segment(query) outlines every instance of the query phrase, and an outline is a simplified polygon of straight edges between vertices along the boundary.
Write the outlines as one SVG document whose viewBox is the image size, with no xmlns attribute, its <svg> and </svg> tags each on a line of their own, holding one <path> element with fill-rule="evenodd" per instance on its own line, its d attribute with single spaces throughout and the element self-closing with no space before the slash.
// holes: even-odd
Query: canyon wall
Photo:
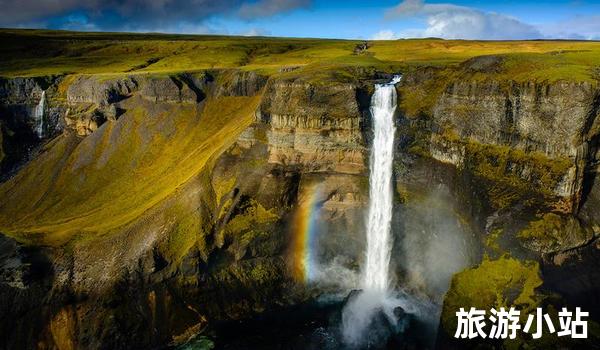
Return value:
<svg viewBox="0 0 600 350">
<path fill-rule="evenodd" d="M 4 181 L 0 186 L 0 232 L 1 316 L 2 347 L 10 348 L 139 348 L 181 343 L 211 324 L 248 317 L 256 313 L 305 300 L 311 296 L 292 273 L 290 243 L 296 239 L 293 225 L 298 208 L 312 196 L 318 196 L 324 256 L 343 255 L 355 266 L 361 255 L 364 230 L 364 209 L 368 200 L 368 164 L 370 137 L 369 90 L 377 77 L 358 83 L 335 81 L 319 84 L 282 75 L 272 77 L 236 70 L 210 70 L 169 76 L 141 75 L 5 79 L 0 82 L 2 148 L 0 164 Z M 398 116 L 395 207 L 399 213 L 412 201 L 425 205 L 434 188 L 444 187 L 454 204 L 447 214 L 482 241 L 499 228 L 510 238 L 505 249 L 526 249 L 534 254 L 555 256 L 590 243 L 599 233 L 597 169 L 598 163 L 599 89 L 588 83 L 522 83 L 457 79 L 443 83 L 442 89 L 428 88 L 440 77 L 429 71 L 408 71 L 398 89 L 401 102 Z M 44 137 L 35 136 L 33 112 L 44 90 L 48 96 Z M 553 234 L 540 234 L 535 227 L 553 226 Z M 421 107 L 415 108 L 414 95 L 422 92 Z M 400 231 L 402 214 L 395 214 L 395 228 Z"/>
</svg>

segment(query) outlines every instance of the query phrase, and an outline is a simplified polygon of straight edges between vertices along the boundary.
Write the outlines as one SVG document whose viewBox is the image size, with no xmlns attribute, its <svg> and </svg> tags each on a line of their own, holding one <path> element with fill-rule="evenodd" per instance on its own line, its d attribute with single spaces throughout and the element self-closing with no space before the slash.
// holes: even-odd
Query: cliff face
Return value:
<svg viewBox="0 0 600 350">
<path fill-rule="evenodd" d="M 584 184 L 584 174 L 589 163 L 593 162 L 596 150 L 593 140 L 598 136 L 596 117 L 598 113 L 599 91 L 589 83 L 578 83 L 560 82 L 552 84 L 481 82 L 455 82 L 448 86 L 434 108 L 433 121 L 439 131 L 432 139 L 432 155 L 439 160 L 463 167 L 468 146 L 459 144 L 465 140 L 485 145 L 502 146 L 536 155 L 542 163 L 545 159 L 565 165 L 556 172 L 553 182 L 544 183 L 543 176 L 554 169 L 545 168 L 536 169 L 535 159 L 531 158 L 530 163 L 516 164 L 516 160 L 507 165 L 508 171 L 529 182 L 534 186 L 542 186 L 561 203 L 562 211 L 573 212 L 577 210 Z M 450 133 L 454 133 L 457 138 L 453 142 L 446 137 Z"/>
<path fill-rule="evenodd" d="M 356 102 L 356 87 L 343 84 L 321 87 L 267 79 L 253 72 L 214 71 L 165 77 L 138 75 L 115 78 L 84 76 L 59 81 L 48 96 L 48 108 L 61 108 L 61 134 L 43 144 L 41 153 L 2 185 L 2 230 L 19 241 L 6 237 L 2 246 L 3 310 L 2 334 L 14 334 L 3 339 L 3 347 L 33 348 L 39 343 L 58 348 L 116 348 L 147 347 L 185 340 L 205 327 L 208 322 L 241 318 L 277 305 L 305 298 L 293 282 L 286 256 L 293 233 L 288 228 L 297 204 L 316 183 L 323 183 L 324 222 L 348 227 L 362 216 L 365 174 L 362 108 Z M 31 332 L 9 332 L 16 325 Z M 27 246 L 46 245 L 46 249 L 29 250 Z"/>
<path fill-rule="evenodd" d="M 345 256 L 354 264 L 361 259 L 364 212 L 368 199 L 368 164 L 370 137 L 369 92 L 361 85 L 340 80 L 319 84 L 283 75 L 270 77 L 237 70 L 212 70 L 171 76 L 136 74 L 117 76 L 82 76 L 53 79 L 8 79 L 1 83 L 3 171 L 8 180 L 0 185 L 0 238 L 1 307 L 0 334 L 10 334 L 1 345 L 8 348 L 34 348 L 39 342 L 49 348 L 133 348 L 179 343 L 216 321 L 238 319 L 307 298 L 307 291 L 294 280 L 290 250 L 299 209 L 311 201 L 318 205 L 324 256 Z M 597 87 L 584 83 L 526 84 L 486 81 L 452 81 L 439 90 L 426 88 L 437 78 L 435 71 L 408 72 L 398 89 L 402 107 L 398 117 L 395 207 L 394 230 L 426 230 L 435 225 L 467 232 L 479 242 L 498 227 L 515 240 L 521 231 L 531 232 L 518 244 L 537 253 L 553 254 L 584 245 L 598 235 L 599 220 L 594 203 L 600 201 L 596 182 L 599 124 Z M 442 186 L 450 203 L 443 213 L 453 225 L 428 222 L 415 224 L 406 216 L 422 212 L 414 208 L 439 205 L 424 198 Z M 35 138 L 32 112 L 46 90 L 45 137 Z M 535 229 L 549 221 L 556 227 L 569 227 L 568 236 L 538 236 Z M 443 294 L 451 274 L 464 265 L 436 267 L 450 273 L 432 292 Z M 420 108 L 406 108 L 405 100 L 424 90 Z M 423 283 L 429 279 L 426 271 L 413 275 Z M 416 262 L 395 261 L 402 269 Z M 427 107 L 431 113 L 412 113 Z M 544 216 L 551 212 L 559 219 Z"/>
<path fill-rule="evenodd" d="M 42 97 L 42 91 L 48 90 L 48 96 L 55 93 L 57 79 L 51 78 L 17 78 L 13 79 L 0 79 L 0 131 L 2 143 L 0 147 L 0 173 L 4 179 L 7 173 L 12 173 L 21 165 L 34 154 L 42 142 L 59 134 L 62 130 L 64 121 L 62 117 L 64 111 L 61 107 L 50 106 L 45 110 L 47 123 L 37 130 L 41 121 L 35 119 L 35 110 Z"/>
<path fill-rule="evenodd" d="M 493 185 L 503 182 L 505 188 L 511 187 L 519 193 L 527 193 L 526 197 L 539 196 L 542 200 L 535 203 L 568 214 L 576 214 L 585 201 L 583 197 L 591 185 L 590 179 L 594 177 L 598 147 L 598 114 L 599 92 L 596 85 L 588 82 L 532 82 L 524 83 L 476 78 L 465 73 L 449 78 L 438 71 L 432 69 L 409 73 L 399 90 L 406 99 L 403 103 L 410 123 L 417 125 L 416 138 L 413 147 L 439 161 L 451 164 Z M 495 210 L 509 207 L 524 199 L 517 193 L 500 195 L 490 188 L 486 196 Z"/>
<path fill-rule="evenodd" d="M 269 162 L 289 166 L 297 166 L 313 172 L 324 172 L 328 171 L 353 174 L 365 173 L 365 145 L 362 132 L 365 128 L 362 113 L 367 106 L 359 106 L 357 98 L 358 92 L 356 86 L 341 83 L 321 86 L 282 80 L 269 85 L 261 107 L 260 119 L 267 125 L 267 136 L 269 147 Z"/>
<path fill-rule="evenodd" d="M 597 84 L 568 82 L 529 82 L 525 83 L 488 79 L 463 73 L 448 77 L 434 69 L 408 73 L 399 88 L 406 117 L 401 122 L 406 139 L 399 150 L 415 156 L 417 160 L 407 157 L 408 169 L 400 182 L 405 189 L 433 181 L 416 178 L 425 175 L 447 186 L 458 202 L 455 206 L 465 216 L 481 242 L 481 253 L 485 254 L 480 264 L 453 276 L 444 300 L 439 337 L 442 342 L 458 348 L 470 345 L 457 343 L 452 337 L 455 326 L 454 313 L 459 305 L 465 304 L 487 309 L 492 305 L 516 306 L 524 309 L 541 306 L 545 302 L 553 304 L 542 291 L 551 290 L 561 295 L 559 303 L 573 305 L 583 302 L 581 296 L 600 287 L 596 283 L 586 284 L 596 273 L 588 268 L 598 256 L 597 238 L 600 233 L 595 208 L 598 204 L 598 140 L 600 136 L 599 90 Z M 446 168 L 432 172 L 432 164 L 449 164 L 451 171 Z M 558 287 L 557 279 L 567 279 L 571 289 Z M 592 302 L 585 306 L 592 310 L 598 310 L 599 305 Z M 520 304 L 524 298 L 534 301 L 529 307 Z M 527 339 L 517 339 L 521 343 L 527 343 Z M 471 294 L 474 287 L 478 295 Z"/>
</svg>

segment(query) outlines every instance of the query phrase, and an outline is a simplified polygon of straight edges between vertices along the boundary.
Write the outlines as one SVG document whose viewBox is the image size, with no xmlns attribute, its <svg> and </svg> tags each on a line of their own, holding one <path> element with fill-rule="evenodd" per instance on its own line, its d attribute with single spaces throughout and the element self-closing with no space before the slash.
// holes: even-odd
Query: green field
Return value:
<svg viewBox="0 0 600 350">
<path fill-rule="evenodd" d="M 433 39 L 378 41 L 372 41 L 368 50 L 359 54 L 354 54 L 354 47 L 363 41 L 286 38 L 151 34 L 105 33 L 84 33 L 60 31 L 0 29 L 0 77 L 60 75 L 69 74 L 166 73 L 235 67 L 270 74 L 279 73 L 282 67 L 302 67 L 293 74 L 312 73 L 350 67 L 372 67 L 378 69 L 403 69 L 409 66 L 438 66 L 455 67 L 469 58 L 485 55 L 496 55 L 502 59 L 493 73 L 503 78 L 518 81 L 533 80 L 597 80 L 600 68 L 600 42 L 570 41 L 474 41 Z"/>
</svg>

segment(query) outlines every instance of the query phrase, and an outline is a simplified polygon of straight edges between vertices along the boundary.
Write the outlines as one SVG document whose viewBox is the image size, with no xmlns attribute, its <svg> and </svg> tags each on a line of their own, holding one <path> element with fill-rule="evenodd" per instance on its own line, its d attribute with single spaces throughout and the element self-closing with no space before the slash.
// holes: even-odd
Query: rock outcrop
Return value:
<svg viewBox="0 0 600 350">
<path fill-rule="evenodd" d="M 595 136 L 589 130 L 597 116 L 598 90 L 588 83 L 576 83 L 560 82 L 553 84 L 511 84 L 504 86 L 497 82 L 458 82 L 452 84 L 441 97 L 434 110 L 434 122 L 441 130 L 455 132 L 460 139 L 487 145 L 505 146 L 531 154 L 537 154 L 539 159 L 545 158 L 558 162 L 568 162 L 569 166 L 561 169 L 554 183 L 546 183 L 530 175 L 535 173 L 535 167 L 539 164 L 529 164 L 516 171 L 518 176 L 539 186 L 552 186 L 548 191 L 565 201 L 561 209 L 571 213 L 577 209 L 583 188 L 584 170 L 590 158 L 589 142 Z M 452 150 L 456 145 L 443 144 L 449 138 L 431 138 L 435 151 L 431 153 L 440 160 L 461 164 L 465 161 L 464 147 Z"/>
<path fill-rule="evenodd" d="M 47 90 L 46 98 L 55 95 L 57 84 L 61 79 L 51 77 L 49 78 L 22 78 L 8 79 L 0 78 L 0 129 L 2 145 L 1 149 L 4 156 L 0 158 L 0 179 L 8 176 L 35 154 L 39 146 L 46 140 L 52 138 L 61 132 L 64 124 L 62 117 L 64 110 L 61 106 L 51 103 L 44 106 L 43 121 L 35 120 L 35 110 L 42 97 L 42 92 Z M 39 122 L 43 122 L 43 127 L 39 128 Z"/>
<path fill-rule="evenodd" d="M 468 168 L 479 176 L 495 182 L 501 177 L 508 178 L 512 177 L 517 187 L 529 184 L 558 210 L 567 213 L 576 213 L 582 202 L 582 195 L 586 190 L 587 183 L 586 176 L 597 152 L 599 91 L 595 85 L 586 82 L 526 83 L 486 80 L 451 80 L 443 89 L 431 87 L 434 97 L 437 89 L 439 96 L 431 101 L 432 106 L 428 122 L 431 135 L 426 142 L 425 151 L 439 161 L 452 164 L 461 169 Z M 407 77 L 401 90 L 408 89 L 412 86 L 427 86 L 439 78 L 434 70 L 428 73 L 416 72 Z"/>
<path fill-rule="evenodd" d="M 366 106 L 359 106 L 357 87 L 351 84 L 332 84 L 325 86 L 313 85 L 306 83 L 283 80 L 268 85 L 258 118 L 267 125 L 266 132 L 269 148 L 269 162 L 290 166 L 298 166 L 312 172 L 325 172 L 329 171 L 353 174 L 364 174 L 365 168 L 366 149 L 363 134 L 366 128 L 366 120 L 362 117 Z"/>
</svg>

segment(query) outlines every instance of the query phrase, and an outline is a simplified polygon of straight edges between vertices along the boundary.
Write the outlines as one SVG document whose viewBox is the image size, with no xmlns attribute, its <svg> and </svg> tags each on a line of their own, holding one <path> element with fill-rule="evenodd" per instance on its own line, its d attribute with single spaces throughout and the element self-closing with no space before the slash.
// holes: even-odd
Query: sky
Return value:
<svg viewBox="0 0 600 350">
<path fill-rule="evenodd" d="M 399 0 L 374 1 L 336 0 L 86 0 L 0 0 L 0 27 L 23 28 L 41 28 L 92 31 L 115 31 L 274 36 L 358 39 L 375 40 L 424 37 L 436 37 L 450 39 L 483 39 L 487 40 L 536 39 L 573 39 L 600 40 L 600 0 L 520 0 L 488 1 L 466 0 L 459 1 Z"/>
</svg>

